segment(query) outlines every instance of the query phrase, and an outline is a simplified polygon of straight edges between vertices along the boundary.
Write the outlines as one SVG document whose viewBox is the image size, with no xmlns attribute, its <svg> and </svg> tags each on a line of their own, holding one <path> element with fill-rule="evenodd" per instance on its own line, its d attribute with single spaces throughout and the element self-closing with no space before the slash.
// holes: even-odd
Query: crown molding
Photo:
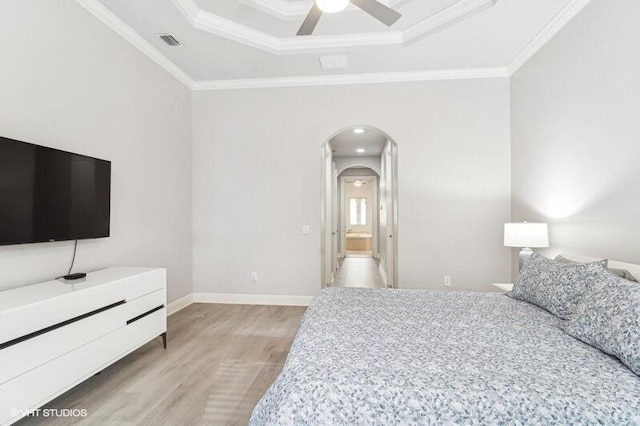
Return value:
<svg viewBox="0 0 640 426">
<path fill-rule="evenodd" d="M 352 48 L 374 46 L 388 46 L 392 45 L 401 46 L 469 16 L 474 13 L 494 6 L 497 0 L 461 0 L 402 31 L 396 31 L 328 36 L 294 37 L 280 38 L 263 32 L 201 9 L 193 0 L 171 0 L 176 7 L 193 27 L 230 40 L 277 55 L 290 54 L 321 53 L 338 49 L 342 50 Z"/>
<path fill-rule="evenodd" d="M 138 49 L 153 61 L 190 89 L 194 87 L 194 82 L 192 78 L 150 43 L 129 26 L 101 3 L 97 0 L 74 0 L 114 31 L 121 36 Z"/>
<path fill-rule="evenodd" d="M 285 0 L 238 0 L 242 3 L 246 4 L 275 17 L 286 20 L 301 18 L 305 17 L 309 12 L 314 2 L 313 0 L 299 1 L 292 2 Z M 404 2 L 409 0 L 382 0 L 383 3 L 390 7 L 395 7 Z M 360 9 L 352 5 L 351 5 L 345 10 L 350 11 L 359 11 Z"/>
<path fill-rule="evenodd" d="M 483 68 L 478 69 L 437 70 L 427 71 L 380 73 L 358 74 L 348 74 L 324 76 L 310 76 L 275 78 L 205 81 L 195 82 L 193 90 L 198 91 L 248 89 L 296 87 L 346 85 L 429 81 L 501 78 L 509 78 L 506 68 Z"/>
<path fill-rule="evenodd" d="M 509 74 L 513 75 L 545 45 L 556 35 L 581 11 L 592 1 L 590 0 L 572 0 L 533 38 L 518 54 L 507 67 Z"/>
</svg>

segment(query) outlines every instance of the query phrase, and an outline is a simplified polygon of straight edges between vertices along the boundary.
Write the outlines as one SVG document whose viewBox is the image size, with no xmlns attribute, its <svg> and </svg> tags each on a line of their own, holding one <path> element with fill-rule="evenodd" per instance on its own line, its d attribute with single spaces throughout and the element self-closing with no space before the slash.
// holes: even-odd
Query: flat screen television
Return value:
<svg viewBox="0 0 640 426">
<path fill-rule="evenodd" d="M 6 138 L 0 136 L 0 245 L 5 245 L 108 237 L 110 232 L 110 206 L 111 162 Z"/>
</svg>

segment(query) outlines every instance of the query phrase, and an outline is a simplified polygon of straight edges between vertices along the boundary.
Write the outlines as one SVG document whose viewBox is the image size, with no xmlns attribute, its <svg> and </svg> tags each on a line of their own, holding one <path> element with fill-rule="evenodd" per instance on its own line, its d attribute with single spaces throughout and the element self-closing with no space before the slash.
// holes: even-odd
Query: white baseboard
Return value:
<svg viewBox="0 0 640 426">
<path fill-rule="evenodd" d="M 277 295 L 240 294 L 208 293 L 193 293 L 193 299 L 194 303 L 232 304 L 261 305 L 288 306 L 308 306 L 313 297 L 311 296 Z"/>
<path fill-rule="evenodd" d="M 194 303 L 194 294 L 189 294 L 183 297 L 168 304 L 167 309 L 167 316 L 170 316 L 181 310 Z"/>
</svg>

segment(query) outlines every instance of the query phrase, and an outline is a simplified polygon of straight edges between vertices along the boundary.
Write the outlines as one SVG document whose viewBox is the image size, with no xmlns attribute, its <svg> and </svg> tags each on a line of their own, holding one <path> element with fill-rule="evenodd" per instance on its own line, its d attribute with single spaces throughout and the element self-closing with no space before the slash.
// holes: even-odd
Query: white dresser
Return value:
<svg viewBox="0 0 640 426">
<path fill-rule="evenodd" d="M 18 420 L 32 410 L 40 407 L 160 335 L 166 344 L 166 271 L 161 269 L 123 267 L 106 269 L 88 274 L 86 278 L 73 283 L 52 281 L 0 292 L 0 425 L 8 425 Z"/>
</svg>

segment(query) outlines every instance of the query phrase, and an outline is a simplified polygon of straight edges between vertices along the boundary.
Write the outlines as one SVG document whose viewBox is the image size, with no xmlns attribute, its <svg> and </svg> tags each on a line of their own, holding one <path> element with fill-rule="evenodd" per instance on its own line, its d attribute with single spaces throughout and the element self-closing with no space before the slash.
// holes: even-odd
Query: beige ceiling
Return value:
<svg viewBox="0 0 640 426">
<path fill-rule="evenodd" d="M 267 79 L 293 77 L 480 69 L 507 67 L 514 59 L 572 0 L 501 0 L 451 21 L 452 11 L 463 10 L 465 6 L 482 4 L 484 0 L 385 0 L 404 15 L 395 25 L 389 29 L 358 9 L 323 16 L 316 33 L 302 40 L 294 36 L 311 2 L 307 0 L 76 0 L 82 3 L 98 1 L 157 50 L 195 82 L 248 79 Z M 318 56 L 326 54 L 348 55 L 349 68 L 336 70 L 322 70 Z M 165 45 L 156 35 L 162 33 L 171 33 L 185 45 L 174 48 Z M 423 34 L 414 29 L 435 28 Z"/>
</svg>

